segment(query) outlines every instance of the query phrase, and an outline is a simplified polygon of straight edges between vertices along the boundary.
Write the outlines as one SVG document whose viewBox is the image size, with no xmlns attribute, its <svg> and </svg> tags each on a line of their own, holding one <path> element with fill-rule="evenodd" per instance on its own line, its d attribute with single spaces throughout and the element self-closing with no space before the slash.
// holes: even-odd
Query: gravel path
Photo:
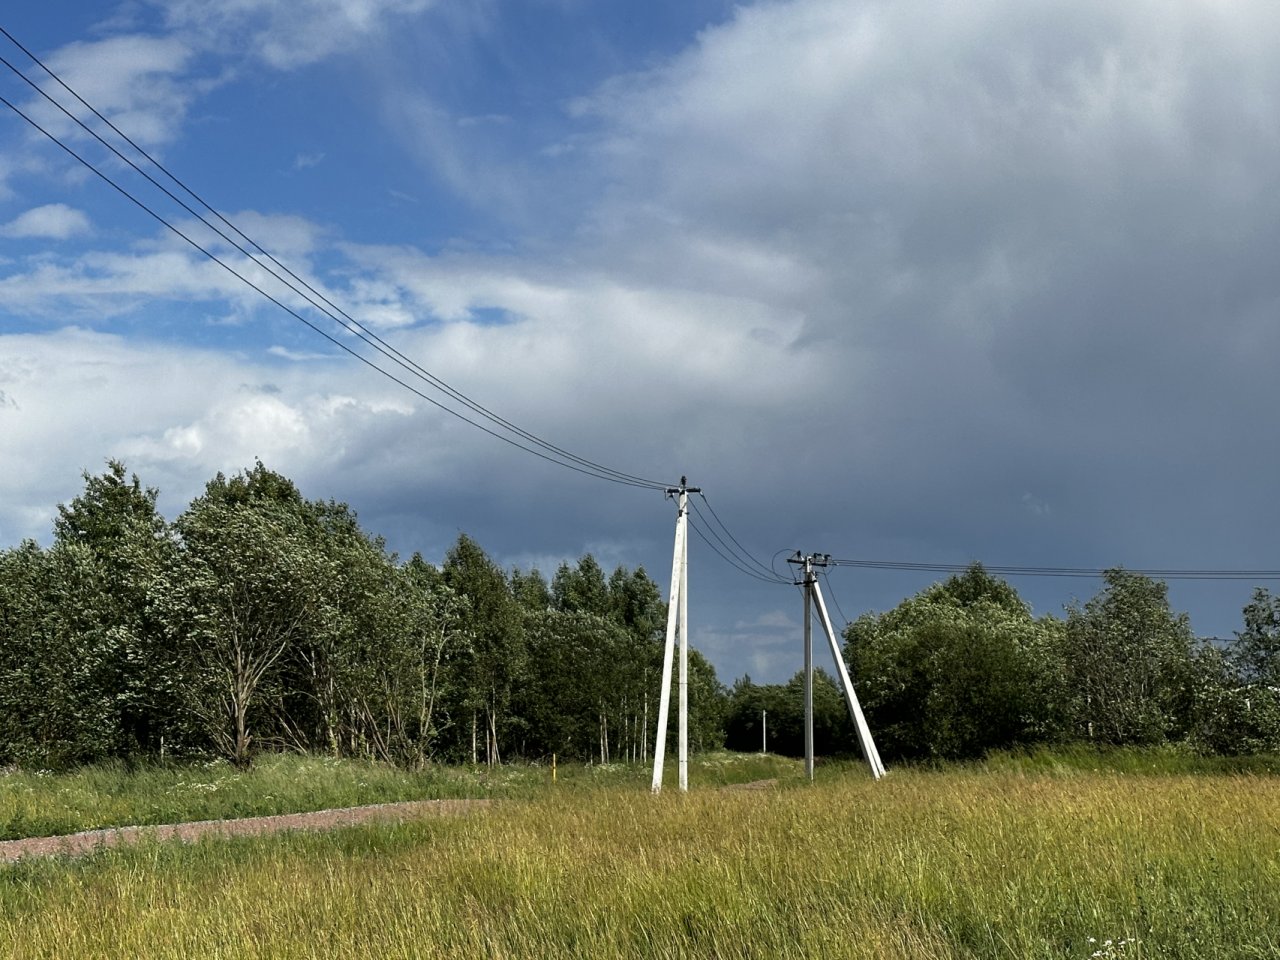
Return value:
<svg viewBox="0 0 1280 960">
<path fill-rule="evenodd" d="M 373 822 L 396 822 L 427 816 L 457 816 L 486 808 L 491 801 L 483 799 L 474 800 L 452 799 L 389 803 L 294 814 L 149 826 L 131 826 L 85 831 L 69 835 L 0 841 L 0 863 L 12 863 L 26 858 L 56 856 L 83 856 L 104 848 L 136 843 L 144 839 L 194 841 L 209 834 L 224 837 L 267 834 L 291 830 L 322 830 Z"/>
</svg>

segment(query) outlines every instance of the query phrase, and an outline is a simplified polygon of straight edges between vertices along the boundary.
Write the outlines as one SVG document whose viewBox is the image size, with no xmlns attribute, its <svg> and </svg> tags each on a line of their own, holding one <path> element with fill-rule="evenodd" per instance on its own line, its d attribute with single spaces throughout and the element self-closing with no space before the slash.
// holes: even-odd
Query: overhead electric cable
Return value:
<svg viewBox="0 0 1280 960">
<path fill-rule="evenodd" d="M 717 539 L 729 549 L 745 560 L 750 565 L 759 569 L 766 576 L 781 582 L 790 583 L 791 577 L 783 577 L 760 561 L 746 549 L 723 522 L 705 495 L 700 490 L 698 495 L 703 501 L 715 522 L 734 545 L 737 551 L 733 551 L 725 541 L 717 535 Z M 692 507 L 702 516 L 695 503 Z M 708 525 L 709 532 L 716 532 Z"/>
<path fill-rule="evenodd" d="M 1099 568 L 993 565 L 983 565 L 983 569 L 990 574 L 1005 576 L 1085 578 L 1094 579 L 1102 577 L 1111 569 L 1121 569 L 1134 574 L 1168 580 L 1239 580 L 1280 579 L 1280 569 L 1221 569 L 1199 568 L 1188 569 L 1170 568 L 1157 569 L 1121 568 Z M 962 573 L 972 567 L 972 563 L 924 563 L 893 561 L 846 559 L 832 559 L 831 565 L 867 569 L 943 573 Z"/>
<path fill-rule="evenodd" d="M 783 575 L 778 573 L 776 569 L 776 561 L 778 557 L 784 553 L 796 553 L 799 551 L 790 551 L 786 547 L 775 552 L 770 561 L 770 569 L 775 575 L 781 579 L 787 579 L 795 585 L 800 586 L 801 582 L 792 578 L 783 578 Z"/>
<path fill-rule="evenodd" d="M 725 534 L 738 546 L 733 546 L 711 525 L 698 507 L 695 501 L 690 500 L 689 505 L 705 527 L 707 533 L 717 541 L 742 569 L 751 570 L 753 565 L 760 567 L 763 573 L 752 570 L 753 575 L 780 582 L 791 583 L 789 579 L 779 578 L 761 565 L 732 538 L 732 534 L 720 524 Z"/>
<path fill-rule="evenodd" d="M 625 473 L 572 453 L 547 441 L 503 418 L 431 373 L 370 330 L 278 260 L 197 194 L 81 96 L 4 28 L 0 26 L 0 32 L 61 86 L 171 181 L 288 276 L 305 288 L 305 292 L 286 279 L 167 188 L 68 110 L 6 59 L 0 56 L 0 62 L 86 132 L 158 189 L 250 260 L 341 327 L 402 367 L 494 424 L 553 454 L 542 458 L 568 467 L 566 460 L 579 464 L 578 472 L 629 485 L 663 490 L 666 485 L 658 481 Z M 220 263 L 214 255 L 169 224 L 12 104 L 5 100 L 8 106 L 78 160 L 206 255 Z M 302 318 L 240 274 L 232 271 L 236 276 L 298 319 Z M 458 415 L 467 423 L 480 426 L 468 418 Z M 531 452 L 527 446 L 512 442 L 519 448 Z"/>
<path fill-rule="evenodd" d="M 834 588 L 832 588 L 829 575 L 826 569 L 820 569 L 819 574 L 826 583 L 828 593 L 840 616 L 843 619 L 846 626 L 851 622 L 843 610 L 836 595 Z"/>
<path fill-rule="evenodd" d="M 697 525 L 691 515 L 689 519 L 689 526 L 720 558 L 739 572 L 749 577 L 765 583 L 790 585 L 792 581 L 778 580 L 768 578 L 756 573 L 736 558 L 722 551 Z"/>
<path fill-rule="evenodd" d="M 406 382 L 322 329 L 258 285 L 157 213 L 42 126 L 1 94 L 0 101 L 72 157 L 166 228 L 217 264 L 227 272 L 321 336 L 385 377 L 441 410 L 495 438 L 544 460 L 589 476 L 621 484 L 652 489 L 653 484 L 628 480 L 558 459 L 497 432 L 471 419 Z"/>
</svg>

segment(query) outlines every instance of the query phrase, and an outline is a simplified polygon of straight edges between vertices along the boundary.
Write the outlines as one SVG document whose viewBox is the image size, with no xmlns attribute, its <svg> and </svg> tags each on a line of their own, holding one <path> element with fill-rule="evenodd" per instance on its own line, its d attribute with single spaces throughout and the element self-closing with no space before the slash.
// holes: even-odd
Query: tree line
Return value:
<svg viewBox="0 0 1280 960">
<path fill-rule="evenodd" d="M 1107 746 L 1150 746 L 1177 743 L 1205 752 L 1236 754 L 1280 750 L 1280 599 L 1260 587 L 1243 611 L 1243 628 L 1229 641 L 1196 639 L 1186 615 L 1171 610 L 1166 584 L 1119 568 L 1106 572 L 1101 590 L 1087 602 L 1069 604 L 1063 617 L 1035 617 L 1013 587 L 977 566 L 928 588 L 889 611 L 862 615 L 844 628 L 844 655 L 878 747 L 884 759 L 955 759 L 979 757 L 989 750 L 1052 743 L 1088 743 Z M 729 747 L 760 750 L 762 711 L 766 713 L 770 749 L 797 754 L 803 751 L 802 675 L 783 685 L 758 685 L 743 677 L 730 691 L 725 730 Z M 850 752 L 856 741 L 843 701 L 830 677 L 820 672 L 815 682 L 815 741 L 819 753 Z"/>
<path fill-rule="evenodd" d="M 27 541 L 0 552 L 0 764 L 58 768 L 105 759 L 220 755 L 245 766 L 259 749 L 295 749 L 419 766 L 438 761 L 497 764 L 509 759 L 648 760 L 653 745 L 667 608 L 659 589 L 642 568 L 606 573 L 590 554 L 546 577 L 536 570 L 502 570 L 470 536 L 460 535 L 438 567 L 416 554 L 403 562 L 341 502 L 306 499 L 290 480 L 259 463 L 233 476 L 217 475 L 171 524 L 157 512 L 157 493 L 113 460 L 68 503 L 59 505 L 49 548 Z M 1121 569 L 1109 571 L 1094 598 L 1037 619 L 1011 586 L 976 565 L 882 613 L 866 613 L 845 627 L 844 655 L 884 759 L 967 759 L 993 749 L 1066 742 L 1123 745 L 1182 743 L 1203 751 L 1238 753 L 1280 750 L 1280 599 L 1260 588 L 1244 610 L 1244 627 L 1229 641 L 1197 641 L 1186 616 L 1171 609 L 1165 584 Z M 803 751 L 802 677 L 766 686 L 744 677 L 725 691 L 709 661 L 690 649 L 690 732 L 693 748 L 761 749 L 766 715 L 769 751 L 797 755 Z M 842 698 L 829 676 L 819 670 L 815 690 L 815 735 L 819 754 L 852 752 L 856 742 Z"/>
<path fill-rule="evenodd" d="M 645 570 L 619 567 L 608 576 L 590 554 L 546 579 L 539 571 L 503 570 L 469 537 L 461 534 L 438 567 L 416 554 L 404 563 L 341 502 L 305 499 L 290 480 L 259 463 L 229 478 L 219 473 L 171 524 L 157 512 L 157 493 L 113 460 L 101 475 L 84 474 L 84 490 L 58 509 L 50 547 L 28 541 L 0 552 L 0 763 L 55 769 L 110 758 L 222 755 L 243 767 L 259 749 L 298 749 L 419 766 L 436 760 L 496 764 L 508 758 L 647 759 L 655 734 L 666 603 Z M 695 748 L 721 745 L 725 693 L 709 661 L 690 650 L 690 736 Z"/>
</svg>

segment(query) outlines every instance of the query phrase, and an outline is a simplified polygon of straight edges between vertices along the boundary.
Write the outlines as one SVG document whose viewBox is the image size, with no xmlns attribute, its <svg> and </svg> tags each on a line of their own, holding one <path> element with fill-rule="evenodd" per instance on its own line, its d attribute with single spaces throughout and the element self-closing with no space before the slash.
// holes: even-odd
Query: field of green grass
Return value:
<svg viewBox="0 0 1280 960">
<path fill-rule="evenodd" d="M 485 774 L 449 770 L 420 777 L 311 759 L 274 759 L 227 787 L 228 805 L 202 807 L 225 788 L 195 790 L 191 807 L 159 803 L 193 769 L 137 773 L 156 782 L 137 787 L 123 770 L 97 772 L 123 779 L 108 788 L 122 798 L 110 816 L 93 813 L 94 787 L 72 777 L 27 778 L 30 792 L 70 790 L 61 822 L 78 827 L 148 819 L 141 811 L 192 810 L 199 817 L 265 812 L 254 803 L 288 779 L 306 779 L 299 809 L 426 796 L 499 796 L 506 800 L 472 816 L 306 834 L 120 848 L 80 860 L 33 861 L 0 869 L 0 955 L 19 957 L 509 958 L 524 957 L 943 958 L 1280 957 L 1280 782 L 1266 760 L 1230 770 L 1165 756 L 1075 754 L 996 757 L 986 763 L 939 769 L 897 769 L 877 784 L 856 764 L 821 765 L 811 786 L 793 761 L 719 754 L 694 761 L 691 793 L 648 794 L 646 769 L 624 766 L 564 769 L 553 786 L 547 768 L 525 767 Z M 12 787 L 0 781 L 0 822 L 14 835 Z M 722 784 L 777 777 L 769 790 L 719 789 Z M 198 774 L 231 777 L 225 767 Z"/>
</svg>

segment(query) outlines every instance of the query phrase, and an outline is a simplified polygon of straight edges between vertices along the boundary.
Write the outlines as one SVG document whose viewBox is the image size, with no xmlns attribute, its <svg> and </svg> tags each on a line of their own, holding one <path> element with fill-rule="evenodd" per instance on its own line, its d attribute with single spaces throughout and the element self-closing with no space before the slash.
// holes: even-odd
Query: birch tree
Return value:
<svg viewBox="0 0 1280 960">
<path fill-rule="evenodd" d="M 269 495 L 252 494 L 255 478 L 250 475 L 227 481 L 220 475 L 175 523 L 181 538 L 179 549 L 162 594 L 171 632 L 186 654 L 191 673 L 186 689 L 187 702 L 218 750 L 240 767 L 249 765 L 256 727 L 268 713 L 265 702 L 289 647 L 314 632 L 325 568 L 303 514 L 291 496 L 278 496 L 288 482 L 278 477 L 258 476 Z"/>
</svg>

